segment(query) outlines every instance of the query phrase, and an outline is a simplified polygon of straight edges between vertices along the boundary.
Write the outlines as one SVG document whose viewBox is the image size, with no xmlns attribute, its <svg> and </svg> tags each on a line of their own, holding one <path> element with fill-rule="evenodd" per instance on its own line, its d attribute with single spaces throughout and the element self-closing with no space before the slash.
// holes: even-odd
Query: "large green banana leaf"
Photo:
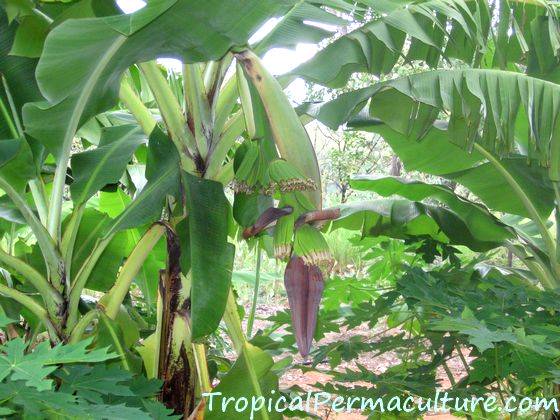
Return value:
<svg viewBox="0 0 560 420">
<path fill-rule="evenodd" d="M 445 205 L 463 219 L 467 228 L 473 237 L 486 241 L 494 242 L 498 240 L 504 240 L 515 236 L 483 206 L 469 201 L 462 197 L 458 196 L 455 192 L 445 185 L 429 184 L 423 182 L 406 180 L 402 178 L 392 177 L 359 176 L 350 181 L 351 187 L 358 190 L 374 192 L 384 197 L 395 195 L 414 201 L 420 201 L 430 198 L 435 199 Z"/>
<path fill-rule="evenodd" d="M 470 153 L 448 141 L 448 135 L 445 129 L 446 124 L 439 123 L 428 130 L 420 142 L 398 132 L 383 124 L 374 124 L 368 125 L 361 120 L 358 127 L 380 134 L 388 143 L 404 164 L 407 170 L 413 170 L 443 177 L 456 182 L 466 187 L 489 207 L 493 210 L 530 217 L 523 203 L 500 173 L 476 151 Z M 501 159 L 501 163 L 508 171 L 531 200 L 541 217 L 545 218 L 549 216 L 554 206 L 554 192 L 545 169 L 536 165 L 528 166 L 526 157 L 515 155 Z"/>
<path fill-rule="evenodd" d="M 371 21 L 332 42 L 310 60 L 294 70 L 293 74 L 313 82 L 332 87 L 343 87 L 354 72 L 362 72 L 380 75 L 391 73 L 404 56 L 405 63 L 419 61 L 435 69 L 443 59 L 459 59 L 467 65 L 504 68 L 515 63 L 523 64 L 531 76 L 557 81 L 559 64 L 556 58 L 560 47 L 560 29 L 557 16 L 558 12 L 556 4 L 540 1 L 515 1 L 490 3 L 484 0 L 429 0 L 416 2 L 390 2 L 396 7 L 384 8 L 388 2 L 371 2 L 374 13 Z M 500 12 L 494 9 L 502 5 Z"/>
<path fill-rule="evenodd" d="M 187 231 L 179 232 L 181 236 L 186 236 L 185 247 L 182 251 L 189 253 L 192 279 L 191 303 L 192 329 L 192 339 L 198 339 L 213 332 L 218 326 L 224 312 L 230 288 L 235 247 L 227 241 L 228 231 L 229 203 L 224 194 L 222 183 L 199 178 L 184 172 L 183 177 L 185 184 L 188 215 Z"/>
<path fill-rule="evenodd" d="M 495 236 L 481 227 L 468 226 L 466 220 L 460 215 L 444 207 L 401 199 L 381 199 L 349 204 L 340 207 L 341 212 L 340 217 L 332 222 L 327 228 L 334 229 L 341 228 L 361 231 L 363 236 L 385 236 L 404 239 L 415 237 L 428 237 L 440 242 L 455 245 L 464 245 L 475 251 L 486 251 L 500 245 L 504 239 L 510 234 L 506 225 L 501 230 L 498 223 L 493 230 Z"/>
<path fill-rule="evenodd" d="M 153 59 L 157 56 L 176 56 L 187 62 L 207 61 L 220 58 L 233 46 L 244 45 L 250 36 L 278 7 L 276 1 L 252 1 L 244 2 L 211 0 L 202 3 L 192 0 L 153 0 L 147 6 L 129 15 L 67 20 L 52 30 L 47 37 L 36 73 L 39 88 L 47 101 L 28 105 L 23 109 L 27 133 L 41 141 L 58 159 L 68 153 L 74 135 L 78 128 L 93 116 L 108 109 L 116 103 L 121 75 L 132 64 Z"/>
<path fill-rule="evenodd" d="M 550 181 L 559 179 L 560 151 L 558 113 L 560 102 L 560 89 L 558 85 L 518 73 L 495 70 L 468 69 L 431 71 L 407 76 L 341 95 L 330 103 L 308 106 L 303 110 L 333 128 L 349 120 L 350 126 L 375 132 L 383 136 L 401 158 L 407 168 L 445 177 L 465 185 L 491 209 L 530 217 L 519 195 L 514 193 L 511 185 L 476 149 L 471 153 L 474 144 L 502 156 L 500 164 L 510 175 L 533 204 L 540 217 L 547 218 L 554 206 L 554 193 Z M 449 121 L 437 121 L 441 111 L 449 113 Z"/>
</svg>

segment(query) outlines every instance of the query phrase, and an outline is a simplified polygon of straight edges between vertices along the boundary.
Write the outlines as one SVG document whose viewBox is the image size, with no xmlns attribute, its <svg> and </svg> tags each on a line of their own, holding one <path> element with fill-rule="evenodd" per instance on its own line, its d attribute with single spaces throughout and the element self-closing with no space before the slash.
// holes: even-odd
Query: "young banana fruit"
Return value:
<svg viewBox="0 0 560 420">
<path fill-rule="evenodd" d="M 317 322 L 317 316 L 324 286 L 323 275 L 319 266 L 330 260 L 331 256 L 328 245 L 322 233 L 312 223 L 316 221 L 329 220 L 338 217 L 337 213 L 321 211 L 322 205 L 320 173 L 314 148 L 304 127 L 278 82 L 264 67 L 259 57 L 249 50 L 236 54 L 237 61 L 244 71 L 238 67 L 237 72 L 241 102 L 244 109 L 251 106 L 246 81 L 256 90 L 266 117 L 266 125 L 280 155 L 263 163 L 258 157 L 259 153 L 255 145 L 244 145 L 243 152 L 236 156 L 236 192 L 247 194 L 259 193 L 278 200 L 278 208 L 267 209 L 255 223 L 244 230 L 244 239 L 261 234 L 270 227 L 274 225 L 273 238 L 275 258 L 288 261 L 284 278 L 298 350 L 304 358 L 308 356 Z M 249 133 L 254 131 L 254 126 L 249 119 L 245 124 Z M 248 110 L 245 115 L 250 118 L 253 114 Z"/>
<path fill-rule="evenodd" d="M 268 72 L 257 55 L 248 50 L 236 54 L 237 61 L 243 66 L 245 73 L 256 88 L 264 107 L 273 137 L 281 157 L 291 164 L 306 178 L 314 182 L 315 188 L 311 191 L 305 193 L 311 201 L 316 209 L 320 210 L 322 205 L 320 172 L 314 148 L 304 127 L 277 80 Z"/>
</svg>

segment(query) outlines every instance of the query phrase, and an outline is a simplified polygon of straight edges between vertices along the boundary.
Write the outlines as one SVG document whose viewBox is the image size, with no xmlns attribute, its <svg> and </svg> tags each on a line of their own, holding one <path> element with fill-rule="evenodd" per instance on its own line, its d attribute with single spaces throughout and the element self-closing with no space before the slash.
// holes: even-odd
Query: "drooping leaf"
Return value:
<svg viewBox="0 0 560 420">
<path fill-rule="evenodd" d="M 229 204 L 224 194 L 223 187 L 220 183 L 199 178 L 183 172 L 187 201 L 189 250 L 192 276 L 191 311 L 193 328 L 192 333 L 193 339 L 198 339 L 214 331 L 222 318 L 230 288 L 234 251 L 234 246 L 227 241 Z"/>
<path fill-rule="evenodd" d="M 446 205 L 463 219 L 467 227 L 473 236 L 485 241 L 499 241 L 514 237 L 511 232 L 483 206 L 469 201 L 455 194 L 450 188 L 443 185 L 428 184 L 418 181 L 409 181 L 401 178 L 390 177 L 360 176 L 353 178 L 350 182 L 352 188 L 364 191 L 372 191 L 384 197 L 395 195 L 414 201 L 421 201 L 429 197 L 434 198 Z"/>
<path fill-rule="evenodd" d="M 27 105 L 24 110 L 24 119 L 28 133 L 43 143 L 48 150 L 59 159 L 69 152 L 73 137 L 79 127 L 96 114 L 106 110 L 116 103 L 121 75 L 131 64 L 150 60 L 159 55 L 180 57 L 186 62 L 207 61 L 220 58 L 232 45 L 244 45 L 252 32 L 276 10 L 275 2 L 250 1 L 240 6 L 237 2 L 212 1 L 203 5 L 191 0 L 155 0 L 133 14 L 83 19 L 70 19 L 60 24 L 49 33 L 37 69 L 37 82 L 46 101 Z"/>
<path fill-rule="evenodd" d="M 138 195 L 126 207 L 116 218 L 110 229 L 110 233 L 139 226 L 158 219 L 161 214 L 165 198 L 169 195 L 177 195 L 179 188 L 179 160 L 177 152 L 172 148 L 170 140 L 160 129 L 156 128 L 151 134 L 149 141 L 146 173 L 147 183 Z"/>
<path fill-rule="evenodd" d="M 349 94 L 345 94 L 319 108 L 306 110 L 329 125 L 340 118 L 351 118 L 348 125 L 354 129 L 367 130 L 381 135 L 399 157 L 407 170 L 423 172 L 443 177 L 464 185 L 476 195 L 491 209 L 525 216 L 529 215 L 522 201 L 501 173 L 477 151 L 470 152 L 458 146 L 454 140 L 456 136 L 446 122 L 437 121 L 432 126 L 432 121 L 416 123 L 422 130 L 414 130 L 409 134 L 409 119 L 400 118 L 389 110 L 395 105 L 387 103 L 377 108 L 378 114 L 382 108 L 394 126 L 381 122 L 378 118 L 364 117 L 360 115 L 352 118 L 353 109 L 363 107 L 362 97 L 358 90 Z M 516 154 L 508 154 L 500 162 L 519 186 L 530 199 L 536 209 L 544 218 L 551 213 L 554 203 L 554 193 L 545 169 L 535 163 L 529 164 L 527 157 Z M 422 137 L 417 138 L 419 131 Z"/>
<path fill-rule="evenodd" d="M 395 79 L 343 95 L 330 103 L 313 111 L 318 118 L 331 126 L 336 126 L 355 115 L 370 99 L 369 116 L 380 120 L 397 132 L 412 140 L 421 140 L 430 130 L 440 111 L 450 112 L 449 123 L 445 131 L 448 141 L 466 150 L 470 150 L 477 145 L 501 157 L 521 152 L 533 163 L 548 167 L 551 180 L 559 180 L 560 144 L 557 140 L 560 129 L 560 122 L 557 117 L 560 101 L 560 85 L 513 72 L 496 70 L 467 69 L 463 70 L 440 70 L 416 74 Z M 392 112 L 397 104 L 401 112 Z"/>
<path fill-rule="evenodd" d="M 421 2 L 380 2 L 370 3 L 373 13 L 373 19 L 329 44 L 308 61 L 299 66 L 291 73 L 313 82 L 332 87 L 343 87 L 354 72 L 370 73 L 379 76 L 392 72 L 400 63 L 399 58 L 404 57 L 406 63 L 420 62 L 432 68 L 437 67 L 443 60 L 452 58 L 461 60 L 468 65 L 495 67 L 504 69 L 513 64 L 524 64 L 529 75 L 549 80 L 557 80 L 559 63 L 556 58 L 560 47 L 558 41 L 560 34 L 557 9 L 546 2 L 505 2 L 506 14 L 497 14 L 493 8 L 497 5 L 483 1 L 465 1 L 457 0 L 443 1 L 436 0 Z M 393 7 L 385 8 L 386 3 L 391 3 Z"/>
<path fill-rule="evenodd" d="M 382 199 L 378 200 L 353 203 L 340 207 L 340 217 L 329 225 L 334 229 L 341 228 L 360 231 L 363 236 L 386 236 L 405 239 L 411 237 L 429 237 L 439 242 L 464 245 L 474 250 L 485 251 L 498 246 L 503 235 L 502 233 L 492 241 L 480 239 L 472 234 L 464 220 L 457 214 L 446 208 L 412 201 L 396 199 Z"/>
<path fill-rule="evenodd" d="M 108 184 L 115 183 L 121 178 L 134 151 L 146 140 L 139 127 L 127 125 L 106 128 L 102 134 L 98 148 L 79 153 L 73 155 L 71 160 L 72 172 L 74 180 L 71 186 L 72 197 L 75 204 L 84 203 L 100 189 Z"/>
</svg>

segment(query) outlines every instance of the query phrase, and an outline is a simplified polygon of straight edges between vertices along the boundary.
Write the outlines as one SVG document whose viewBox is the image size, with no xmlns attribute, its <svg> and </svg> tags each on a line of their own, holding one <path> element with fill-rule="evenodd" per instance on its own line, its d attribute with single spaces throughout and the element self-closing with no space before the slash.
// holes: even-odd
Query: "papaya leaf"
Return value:
<svg viewBox="0 0 560 420">
<path fill-rule="evenodd" d="M 41 343 L 30 353 L 26 353 L 27 345 L 21 338 L 16 338 L 1 346 L 0 361 L 0 382 L 9 376 L 11 381 L 25 380 L 26 386 L 35 388 L 40 391 L 50 389 L 52 385 L 52 380 L 46 378 L 56 369 L 58 364 L 97 362 L 113 359 L 116 355 L 108 352 L 106 348 L 101 348 L 90 351 L 86 350 L 92 340 L 86 340 L 76 344 L 59 345 L 51 349 L 48 342 Z"/>
</svg>

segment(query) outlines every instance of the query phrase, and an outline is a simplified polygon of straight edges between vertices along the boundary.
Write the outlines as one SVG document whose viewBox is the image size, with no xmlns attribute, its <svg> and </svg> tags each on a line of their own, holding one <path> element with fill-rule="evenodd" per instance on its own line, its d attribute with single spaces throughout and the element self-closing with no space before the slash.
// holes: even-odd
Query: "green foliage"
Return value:
<svg viewBox="0 0 560 420">
<path fill-rule="evenodd" d="M 40 391 L 51 388 L 52 384 L 52 380 L 45 379 L 47 375 L 51 374 L 56 369 L 58 364 L 70 363 L 76 363 L 99 362 L 114 358 L 113 354 L 107 352 L 107 349 L 100 349 L 86 352 L 86 348 L 90 343 L 90 341 L 85 341 L 75 345 L 59 345 L 51 349 L 48 343 L 44 342 L 40 344 L 29 354 L 24 353 L 28 345 L 23 340 L 18 338 L 10 341 L 1 347 L 0 364 L 0 381 L 9 377 L 11 381 L 24 380 L 27 387 L 33 387 Z"/>
<path fill-rule="evenodd" d="M 354 203 L 340 206 L 341 215 L 338 219 L 332 222 L 332 228 L 337 229 L 341 228 L 361 231 L 363 236 L 377 236 L 381 235 L 405 239 L 409 237 L 429 237 L 436 241 L 445 243 L 465 245 L 474 250 L 481 251 L 486 251 L 497 246 L 508 234 L 507 230 L 489 218 L 487 220 L 494 225 L 494 236 L 483 229 L 475 230 L 476 226 L 468 225 L 464 214 L 455 213 L 443 207 L 424 203 L 398 199 L 381 199 L 371 201 Z"/>
<path fill-rule="evenodd" d="M 97 148 L 93 150 L 75 154 L 72 157 L 71 163 L 74 180 L 71 187 L 72 197 L 76 204 L 84 203 L 99 190 L 109 184 L 117 183 L 136 149 L 145 141 L 142 133 L 136 125 L 130 126 L 123 125 L 106 129 L 102 134 Z"/>
<path fill-rule="evenodd" d="M 187 208 L 190 214 L 187 232 L 181 233 L 187 236 L 189 242 L 185 251 L 190 253 L 192 276 L 192 298 L 193 338 L 200 338 L 210 333 L 216 329 L 223 315 L 230 287 L 234 250 L 234 246 L 227 242 L 227 229 L 229 210 L 229 205 L 224 195 L 221 184 L 211 181 L 200 180 L 185 172 L 184 179 L 188 193 Z M 198 201 L 194 201 L 195 196 Z"/>
<path fill-rule="evenodd" d="M 343 87 L 354 71 L 378 75 L 388 74 L 400 65 L 418 63 L 434 68 L 440 66 L 443 59 L 456 60 L 474 67 L 484 66 L 504 69 L 512 63 L 525 65 L 529 74 L 546 79 L 557 79 L 558 61 L 554 58 L 560 46 L 556 4 L 546 2 L 511 2 L 497 10 L 502 3 L 489 3 L 485 1 L 464 2 L 459 0 L 445 1 L 436 0 L 419 2 L 399 1 L 380 2 L 371 6 L 373 11 L 371 20 L 331 43 L 310 60 L 292 72 L 318 84 L 335 87 Z M 499 21 L 492 25 L 492 17 L 499 13 Z"/>
<path fill-rule="evenodd" d="M 87 350 L 92 340 L 83 341 L 76 344 L 60 345 L 53 348 L 46 342 L 42 342 L 32 349 L 28 348 L 29 344 L 18 338 L 3 344 L 0 349 L 1 368 L 0 394 L 2 415 L 19 414 L 36 418 L 47 418 L 54 413 L 63 418 L 84 418 L 91 419 L 114 418 L 151 418 L 157 413 L 166 418 L 171 413 L 158 403 L 149 400 L 159 391 L 160 385 L 159 381 L 149 381 L 119 368 L 115 365 L 108 366 L 102 363 L 113 359 L 117 356 L 106 349 Z"/>
<path fill-rule="evenodd" d="M 472 234 L 484 240 L 493 241 L 502 241 L 512 238 L 514 234 L 507 230 L 506 226 L 494 217 L 484 206 L 465 200 L 448 187 L 444 185 L 432 185 L 417 181 L 411 181 L 394 177 L 375 177 L 360 176 L 352 179 L 351 184 L 354 189 L 372 191 L 384 197 L 396 195 L 415 201 L 421 201 L 427 198 L 433 198 L 445 205 L 461 217 Z"/>
<path fill-rule="evenodd" d="M 3 0 L 0 9 L 0 247 L 0 322 L 8 340 L 0 348 L 0 415 L 73 418 L 161 418 L 173 412 L 186 418 L 195 412 L 201 392 L 212 387 L 228 396 L 278 392 L 278 376 L 293 363 L 290 355 L 275 363 L 271 356 L 296 352 L 289 312 L 281 311 L 269 319 L 273 323 L 247 342 L 231 288 L 233 276 L 258 288 L 244 266 L 233 275 L 234 241 L 275 202 L 293 211 L 261 229 L 248 248 L 261 247 L 283 259 L 297 252 L 305 261 L 324 264 L 327 280 L 315 338 L 364 325 L 371 329 L 384 325 L 397 333 L 371 338 L 356 336 L 321 344 L 311 353 L 312 365 L 299 368 L 321 370 L 333 379 L 317 388 L 354 396 L 430 395 L 446 362 L 458 351 L 468 350 L 472 360 L 464 378 L 451 386 L 454 394 L 519 393 L 550 396 L 559 371 L 558 324 L 559 244 L 548 217 L 559 211 L 558 72 L 560 41 L 557 4 L 544 2 L 469 1 L 455 0 L 351 2 L 341 1 L 230 1 L 152 0 L 134 14 L 122 14 L 112 2 L 23 1 Z M 446 179 L 446 185 L 393 177 L 349 177 L 350 173 L 378 169 L 371 134 L 344 132 L 337 148 L 331 148 L 322 172 L 347 202 L 350 188 L 385 198 L 346 204 L 325 214 L 321 211 L 321 182 L 315 149 L 283 89 L 291 75 L 346 91 L 328 104 L 305 105 L 300 110 L 336 130 L 339 126 L 376 133 L 373 141 L 383 138 L 408 169 Z M 295 47 L 301 42 L 323 43 L 324 48 L 285 79 L 273 77 L 259 58 L 273 47 Z M 366 353 L 376 355 L 392 351 L 401 361 L 380 375 L 357 363 L 352 371 L 339 368 Z M 163 70 L 152 60 L 163 56 L 181 59 L 183 74 Z M 273 16 L 278 24 L 249 50 L 249 37 Z M 230 344 L 216 333 L 222 319 L 238 357 L 234 362 L 222 357 Z M 516 257 L 507 267 L 499 267 L 492 253 L 504 246 Z M 328 245 L 335 248 L 336 265 L 328 265 Z M 225 185 L 235 178 L 233 206 Z M 233 413 L 208 413 L 208 417 L 231 418 Z M 142 370 L 165 383 L 135 375 Z M 162 385 L 160 397 L 171 410 L 153 399 Z M 340 31 L 325 29 L 324 25 L 349 26 Z M 356 380 L 372 383 L 373 388 L 355 386 Z M 205 346 L 210 346 L 211 363 L 207 364 Z M 235 66 L 237 80 L 227 78 Z M 362 234 L 349 240 L 348 230 Z"/>
</svg>

